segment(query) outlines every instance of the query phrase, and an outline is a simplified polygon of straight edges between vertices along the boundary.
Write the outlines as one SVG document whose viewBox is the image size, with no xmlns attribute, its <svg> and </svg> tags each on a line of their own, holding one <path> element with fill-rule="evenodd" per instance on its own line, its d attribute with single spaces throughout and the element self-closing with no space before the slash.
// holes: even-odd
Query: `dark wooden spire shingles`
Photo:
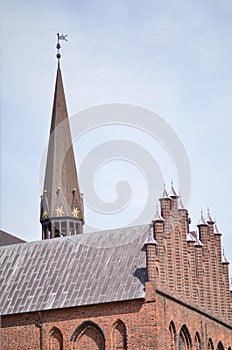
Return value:
<svg viewBox="0 0 232 350">
<path fill-rule="evenodd" d="M 77 208 L 79 211 L 79 218 L 83 219 L 83 210 L 80 195 L 75 161 L 69 122 L 65 96 L 61 73 L 60 67 L 58 65 L 55 89 L 53 107 L 51 124 L 46 168 L 44 186 L 44 192 L 46 192 L 48 206 L 49 208 L 49 216 L 56 216 L 57 202 L 60 202 L 59 207 L 62 207 L 65 216 L 72 216 L 73 192 L 74 188 Z"/>
</svg>

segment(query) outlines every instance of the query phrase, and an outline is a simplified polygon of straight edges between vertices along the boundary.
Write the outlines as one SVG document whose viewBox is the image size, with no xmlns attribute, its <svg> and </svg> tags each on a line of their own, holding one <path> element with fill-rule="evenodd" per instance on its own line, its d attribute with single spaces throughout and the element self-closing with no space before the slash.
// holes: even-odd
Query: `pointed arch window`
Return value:
<svg viewBox="0 0 232 350">
<path fill-rule="evenodd" d="M 112 341 L 113 345 L 112 349 L 115 350 L 127 350 L 127 332 L 125 324 L 120 320 L 118 320 L 115 324 L 112 331 Z"/>
<path fill-rule="evenodd" d="M 169 345 L 170 350 L 175 350 L 176 348 L 176 338 L 177 338 L 175 325 L 173 321 L 172 320 L 169 326 L 170 338 L 170 347 Z"/>
<path fill-rule="evenodd" d="M 178 339 L 178 350 L 186 350 L 191 348 L 192 346 L 191 338 L 188 330 L 186 326 L 184 325 L 183 325 L 180 331 Z"/>
<path fill-rule="evenodd" d="M 57 327 L 53 327 L 50 331 L 49 336 L 49 350 L 63 350 L 63 337 L 62 333 Z"/>
<path fill-rule="evenodd" d="M 70 339 L 70 341 L 74 342 L 74 346 L 73 349 L 78 350 L 88 349 L 95 350 L 105 350 L 105 337 L 103 332 L 99 326 L 93 322 L 91 321 L 86 321 L 76 328 L 76 329 L 73 333 Z"/>
<path fill-rule="evenodd" d="M 224 350 L 224 347 L 221 341 L 220 341 L 217 346 L 217 350 Z"/>
<path fill-rule="evenodd" d="M 200 350 L 201 348 L 201 341 L 200 336 L 198 332 L 197 331 L 194 339 L 194 346 L 195 350 Z"/>
<path fill-rule="evenodd" d="M 214 348 L 213 343 L 211 338 L 209 338 L 207 348 L 209 350 L 214 350 Z"/>
</svg>

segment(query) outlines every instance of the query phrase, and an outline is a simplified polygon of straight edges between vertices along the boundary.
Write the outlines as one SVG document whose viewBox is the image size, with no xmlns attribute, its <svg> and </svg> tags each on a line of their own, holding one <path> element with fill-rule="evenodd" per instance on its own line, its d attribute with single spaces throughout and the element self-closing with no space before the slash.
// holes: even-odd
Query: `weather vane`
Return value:
<svg viewBox="0 0 232 350">
<path fill-rule="evenodd" d="M 61 55 L 59 51 L 61 47 L 60 42 L 60 40 L 64 40 L 67 41 L 67 35 L 65 35 L 57 33 L 57 44 L 56 46 L 57 50 L 57 54 L 56 56 L 58 60 L 58 64 L 61 57 Z"/>
</svg>

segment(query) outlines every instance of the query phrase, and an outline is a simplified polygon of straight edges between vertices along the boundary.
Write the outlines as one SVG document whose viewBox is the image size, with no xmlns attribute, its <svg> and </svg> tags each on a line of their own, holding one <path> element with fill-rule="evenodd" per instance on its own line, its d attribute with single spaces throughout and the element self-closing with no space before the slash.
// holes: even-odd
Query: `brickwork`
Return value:
<svg viewBox="0 0 232 350">
<path fill-rule="evenodd" d="M 139 349 L 155 349 L 155 336 L 156 332 L 155 311 L 155 302 L 145 303 L 141 300 L 135 300 L 130 302 L 122 302 L 67 309 L 54 310 L 41 313 L 42 327 L 40 328 L 40 318 L 38 313 L 6 316 L 2 316 L 2 350 L 31 350 L 38 349 L 49 350 L 53 349 L 51 344 L 55 344 L 54 350 L 56 350 L 58 345 L 57 337 L 55 342 L 51 342 L 51 330 L 55 327 L 62 333 L 64 350 L 80 349 L 84 350 Z M 76 335 L 75 330 L 88 320 L 89 322 Z M 41 335 L 42 331 L 42 343 L 40 343 Z"/>
<path fill-rule="evenodd" d="M 154 222 L 154 237 L 158 244 L 156 247 L 156 266 L 159 271 L 159 282 L 158 286 L 177 296 L 181 299 L 183 297 L 188 300 L 194 305 L 200 306 L 204 310 L 228 321 L 231 321 L 231 300 L 229 288 L 229 275 L 228 264 L 226 261 L 222 262 L 221 243 L 221 235 L 215 229 L 214 223 L 210 218 L 206 223 L 203 218 L 201 222 L 198 226 L 198 232 L 189 233 L 189 221 L 187 209 L 178 209 L 177 198 L 175 197 L 169 199 L 165 197 L 160 200 L 161 206 L 161 212 L 165 222 Z M 189 239 L 187 237 L 191 234 Z"/>
<path fill-rule="evenodd" d="M 195 310 L 188 304 L 184 304 L 184 302 L 176 301 L 172 299 L 164 294 L 158 292 L 156 301 L 157 301 L 156 307 L 157 313 L 157 331 L 158 333 L 156 350 L 165 348 L 171 350 L 178 349 L 178 341 L 180 333 L 184 328 L 184 336 L 189 343 L 191 348 L 197 349 L 197 347 L 193 347 L 195 343 L 200 342 L 199 348 L 202 349 L 207 350 L 210 338 L 213 345 L 213 349 L 216 349 L 220 341 L 223 345 L 223 349 L 228 349 L 232 344 L 232 326 L 226 325 L 219 322 L 219 320 L 214 319 L 208 315 L 201 313 L 200 310 Z"/>
<path fill-rule="evenodd" d="M 189 304 L 167 295 L 161 291 L 157 291 L 152 299 L 146 301 L 138 300 L 127 302 L 121 302 L 83 307 L 42 312 L 40 316 L 36 313 L 6 316 L 2 317 L 2 350 L 27 350 L 30 343 L 30 349 L 67 350 L 79 349 L 84 350 L 127 350 L 150 350 L 166 348 L 172 350 L 178 349 L 178 340 L 182 333 L 192 347 L 194 343 L 199 343 L 199 349 L 207 349 L 208 342 L 212 342 L 215 350 L 220 341 L 223 345 L 223 349 L 228 349 L 232 344 L 232 327 L 204 313 L 199 309 L 195 309 Z M 150 282 L 149 286 L 155 290 L 155 285 Z"/>
</svg>

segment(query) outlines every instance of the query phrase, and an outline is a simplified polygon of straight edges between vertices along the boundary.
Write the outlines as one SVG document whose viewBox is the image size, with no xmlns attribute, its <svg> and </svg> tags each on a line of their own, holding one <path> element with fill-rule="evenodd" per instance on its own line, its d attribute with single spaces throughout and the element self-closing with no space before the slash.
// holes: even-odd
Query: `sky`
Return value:
<svg viewBox="0 0 232 350">
<path fill-rule="evenodd" d="M 227 258 L 232 261 L 231 216 L 232 185 L 231 180 L 232 83 L 232 4 L 230 0 L 184 1 L 127 1 L 26 1 L 4 0 L 1 4 L 1 49 L 0 53 L 1 85 L 0 97 L 1 101 L 1 228 L 28 241 L 39 240 L 41 236 L 39 212 L 43 168 L 42 161 L 48 138 L 57 64 L 56 55 L 56 32 L 68 34 L 68 42 L 61 42 L 61 66 L 69 114 L 74 117 L 76 127 L 83 128 L 85 110 L 92 107 L 97 114 L 99 106 L 115 103 L 137 106 L 158 115 L 166 125 L 163 131 L 167 131 L 164 142 L 160 142 L 158 133 L 152 138 L 150 126 L 144 131 L 133 126 L 113 124 L 114 120 L 109 116 L 109 125 L 95 127 L 76 135 L 75 149 L 77 166 L 81 170 L 83 159 L 87 161 L 90 150 L 99 147 L 99 151 L 104 153 L 103 144 L 116 139 L 123 146 L 127 140 L 154 155 L 168 189 L 172 178 L 177 191 L 181 192 L 179 174 L 180 170 L 171 157 L 172 149 L 167 149 L 164 144 L 169 138 L 168 130 L 173 130 L 182 145 L 191 166 L 191 174 L 186 169 L 186 179 L 191 179 L 191 193 L 186 203 L 192 222 L 191 229 L 195 230 L 201 211 L 206 215 L 208 206 L 223 236 L 222 240 Z M 111 202 L 117 198 L 117 183 L 121 180 L 127 181 L 131 187 L 125 212 L 121 210 L 111 215 L 94 211 L 90 204 L 86 204 L 86 226 L 104 229 L 133 224 L 133 216 L 138 217 L 148 197 L 147 177 L 157 173 L 151 165 L 149 170 L 141 169 L 122 155 L 113 157 L 95 170 L 91 183 L 102 201 Z M 86 187 L 85 176 L 81 176 L 80 187 Z M 154 198 L 154 214 L 157 199 Z M 162 188 L 155 189 L 162 194 Z"/>
</svg>

